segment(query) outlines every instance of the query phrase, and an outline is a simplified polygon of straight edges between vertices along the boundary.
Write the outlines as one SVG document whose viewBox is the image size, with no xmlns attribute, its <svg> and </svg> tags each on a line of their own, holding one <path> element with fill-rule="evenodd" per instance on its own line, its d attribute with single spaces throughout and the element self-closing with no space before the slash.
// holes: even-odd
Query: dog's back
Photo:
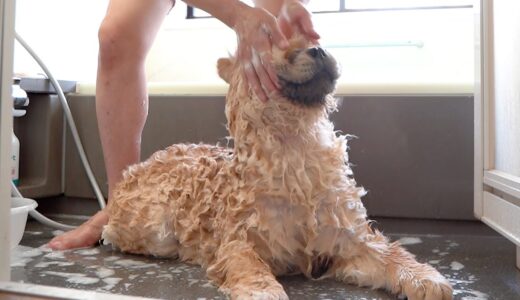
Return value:
<svg viewBox="0 0 520 300">
<path fill-rule="evenodd" d="M 102 234 L 106 243 L 111 243 L 124 252 L 165 257 L 176 257 L 180 255 L 183 259 L 201 263 L 197 252 L 213 248 L 212 239 L 206 236 L 213 236 L 214 226 L 212 221 L 218 213 L 214 208 L 216 204 L 203 200 L 217 199 L 216 195 L 228 187 L 222 168 L 230 160 L 230 150 L 217 146 L 176 144 L 154 154 L 145 162 L 129 167 L 124 174 L 124 178 L 116 187 L 107 209 L 110 216 L 109 222 Z M 204 245 L 203 241 L 207 241 L 211 245 Z"/>
</svg>

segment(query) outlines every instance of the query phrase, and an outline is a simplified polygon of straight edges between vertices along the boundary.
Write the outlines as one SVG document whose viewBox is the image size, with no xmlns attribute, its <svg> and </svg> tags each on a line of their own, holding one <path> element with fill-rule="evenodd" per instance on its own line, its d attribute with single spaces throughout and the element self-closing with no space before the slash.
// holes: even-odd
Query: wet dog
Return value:
<svg viewBox="0 0 520 300">
<path fill-rule="evenodd" d="M 108 207 L 109 223 L 104 229 L 103 238 L 125 252 L 175 258 L 200 265 L 207 270 L 207 275 L 226 293 L 235 299 L 286 299 L 287 295 L 275 276 L 300 273 L 312 279 L 333 278 L 348 283 L 375 288 L 383 288 L 395 294 L 405 295 L 410 299 L 452 299 L 452 289 L 448 281 L 430 265 L 420 263 L 397 243 L 392 243 L 379 232 L 372 229 L 360 198 L 365 194 L 352 177 L 347 154 L 347 137 L 336 134 L 328 116 L 336 107 L 336 100 L 332 96 L 339 74 L 336 60 L 325 50 L 295 38 L 287 51 L 273 49 L 273 60 L 281 86 L 281 95 L 271 95 L 268 102 L 259 101 L 245 82 L 239 65 L 233 58 L 219 59 L 218 74 L 230 85 L 225 107 L 229 133 L 234 142 L 233 149 L 209 145 L 179 144 L 157 152 L 145 162 L 129 167 L 115 190 Z"/>
</svg>

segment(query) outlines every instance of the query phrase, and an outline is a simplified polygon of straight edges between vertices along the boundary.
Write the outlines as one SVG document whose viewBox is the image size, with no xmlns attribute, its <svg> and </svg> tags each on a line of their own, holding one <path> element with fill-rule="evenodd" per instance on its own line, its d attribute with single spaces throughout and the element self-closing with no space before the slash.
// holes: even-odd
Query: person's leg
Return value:
<svg viewBox="0 0 520 300">
<path fill-rule="evenodd" d="M 140 158 L 141 134 L 147 116 L 148 106 L 148 100 L 144 65 L 146 56 L 165 17 L 174 3 L 174 0 L 110 0 L 106 16 L 101 25 L 99 32 L 99 55 L 96 91 L 96 110 L 106 169 L 108 179 L 109 199 L 116 183 L 121 179 L 123 170 L 129 165 L 139 162 Z M 108 217 L 104 211 L 100 211 L 89 220 L 76 229 L 59 236 L 49 242 L 49 247 L 56 249 L 66 249 L 91 246 L 100 239 L 102 228 L 108 221 Z"/>
</svg>

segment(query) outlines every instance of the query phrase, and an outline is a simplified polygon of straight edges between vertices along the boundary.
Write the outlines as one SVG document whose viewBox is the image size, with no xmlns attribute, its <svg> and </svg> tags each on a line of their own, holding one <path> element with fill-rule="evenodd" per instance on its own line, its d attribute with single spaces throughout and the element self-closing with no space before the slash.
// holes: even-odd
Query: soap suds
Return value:
<svg viewBox="0 0 520 300">
<path fill-rule="evenodd" d="M 106 290 L 110 290 L 114 288 L 122 279 L 123 278 L 108 277 L 110 278 L 105 278 L 101 280 L 108 285 L 101 287 L 101 289 Z"/>
<path fill-rule="evenodd" d="M 54 251 L 45 255 L 44 257 L 48 259 L 65 259 L 64 252 L 62 251 Z"/>
<path fill-rule="evenodd" d="M 148 264 L 141 261 L 139 261 L 128 259 L 123 259 L 125 260 L 120 260 L 115 262 L 114 264 L 129 268 L 138 268 L 140 269 L 142 268 L 157 267 L 155 268 L 160 267 L 156 264 L 148 263 Z"/>
<path fill-rule="evenodd" d="M 33 235 L 39 235 L 43 234 L 43 232 L 37 231 L 26 231 L 23 233 Z"/>
<path fill-rule="evenodd" d="M 464 296 L 460 299 L 463 300 L 485 300 L 489 299 L 489 295 L 486 294 L 478 291 L 472 290 L 466 290 L 462 292 L 467 293 L 472 295 L 470 296 Z"/>
<path fill-rule="evenodd" d="M 55 265 L 61 267 L 67 266 L 71 266 L 75 264 L 72 262 L 64 262 L 56 261 L 52 261 L 50 262 L 41 262 L 37 263 L 34 267 L 39 268 L 46 268 L 52 265 Z"/>
<path fill-rule="evenodd" d="M 13 267 L 24 267 L 36 257 L 42 255 L 43 253 L 40 249 L 19 245 L 12 249 L 11 256 L 10 266 Z"/>
<path fill-rule="evenodd" d="M 53 232 L 52 230 L 52 235 L 54 236 L 58 236 L 63 234 L 65 232 L 61 230 L 54 230 Z"/>
<path fill-rule="evenodd" d="M 115 274 L 115 271 L 104 267 L 101 267 L 96 270 L 96 275 L 101 278 L 104 278 L 109 277 Z"/>
<path fill-rule="evenodd" d="M 108 262 L 115 261 L 121 258 L 117 256 L 110 256 L 103 259 Z"/>
<path fill-rule="evenodd" d="M 456 261 L 454 261 L 450 263 L 451 270 L 456 271 L 460 270 L 464 268 L 464 265 Z"/>
<path fill-rule="evenodd" d="M 83 249 L 77 250 L 73 253 L 75 253 L 86 256 L 93 255 L 101 254 L 100 253 L 99 249 L 95 248 L 92 248 L 88 249 Z"/>
<path fill-rule="evenodd" d="M 405 237 L 401 238 L 397 241 L 402 245 L 411 245 L 418 244 L 422 243 L 422 240 L 420 238 L 414 237 Z"/>
<path fill-rule="evenodd" d="M 45 271 L 44 274 L 56 276 L 66 278 L 66 281 L 70 283 L 87 285 L 94 284 L 100 281 L 98 278 L 88 277 L 84 274 L 78 273 L 67 273 L 63 272 Z"/>
</svg>

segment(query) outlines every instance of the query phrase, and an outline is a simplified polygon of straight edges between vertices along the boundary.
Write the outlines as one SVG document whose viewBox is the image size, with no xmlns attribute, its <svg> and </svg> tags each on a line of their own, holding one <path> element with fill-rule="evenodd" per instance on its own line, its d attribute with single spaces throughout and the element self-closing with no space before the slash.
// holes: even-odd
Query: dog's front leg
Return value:
<svg viewBox="0 0 520 300">
<path fill-rule="evenodd" d="M 233 241 L 222 246 L 217 250 L 215 260 L 208 268 L 208 276 L 213 280 L 220 284 L 220 289 L 225 293 L 230 295 L 232 299 L 289 299 L 280 283 L 278 282 L 268 266 L 253 249 L 251 245 L 244 241 Z"/>
<path fill-rule="evenodd" d="M 369 228 L 369 233 L 357 247 L 355 253 L 350 253 L 346 255 L 340 255 L 335 261 L 333 267 L 333 273 L 337 279 L 363 286 L 370 286 L 374 288 L 385 288 L 394 294 L 405 295 L 411 300 L 420 300 L 424 299 L 433 300 L 452 300 L 452 288 L 448 281 L 435 269 L 429 265 L 420 263 L 407 251 L 397 243 L 390 243 L 378 232 L 372 232 Z"/>
</svg>

